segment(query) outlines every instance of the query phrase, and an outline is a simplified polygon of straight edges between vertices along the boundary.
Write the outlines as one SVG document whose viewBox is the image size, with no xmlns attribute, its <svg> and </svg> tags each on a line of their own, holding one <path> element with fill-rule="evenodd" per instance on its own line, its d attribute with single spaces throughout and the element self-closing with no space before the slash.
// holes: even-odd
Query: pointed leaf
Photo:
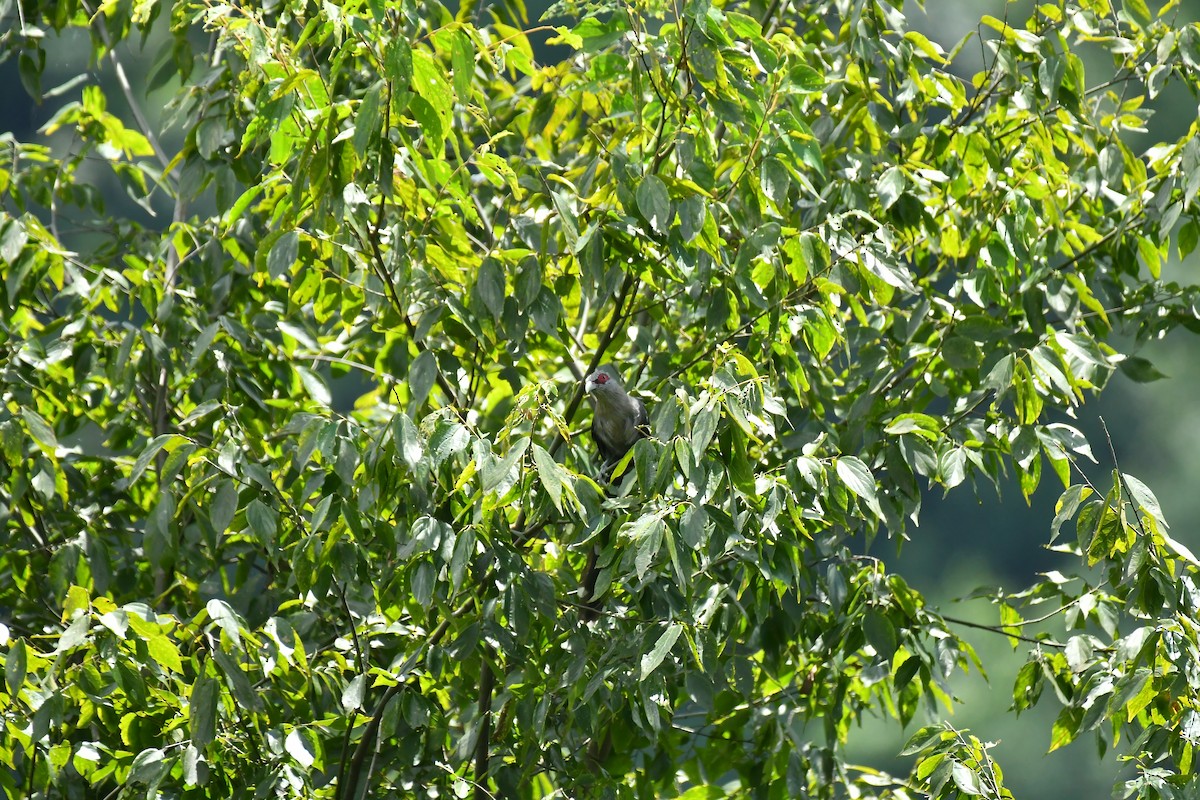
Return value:
<svg viewBox="0 0 1200 800">
<path fill-rule="evenodd" d="M 659 667 L 679 637 L 682 631 L 682 626 L 677 623 L 671 623 L 659 638 L 650 653 L 644 654 L 641 659 L 640 668 L 640 677 L 643 681 Z"/>
</svg>

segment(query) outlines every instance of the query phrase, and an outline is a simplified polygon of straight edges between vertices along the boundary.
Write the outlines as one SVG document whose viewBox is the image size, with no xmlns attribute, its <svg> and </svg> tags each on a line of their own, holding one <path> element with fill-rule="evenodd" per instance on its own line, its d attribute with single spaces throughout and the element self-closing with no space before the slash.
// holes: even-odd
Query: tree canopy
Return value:
<svg viewBox="0 0 1200 800">
<path fill-rule="evenodd" d="M 1073 412 L 1120 370 L 1138 381 L 1157 377 L 1135 345 L 1177 327 L 1200 331 L 1200 288 L 1164 279 L 1162 265 L 1200 240 L 1200 146 L 1195 123 L 1177 140 L 1146 142 L 1150 104 L 1171 86 L 1200 89 L 1200 29 L 1140 0 L 1049 1 L 1015 18 L 987 16 L 950 50 L 908 27 L 899 1 L 563 0 L 538 21 L 516 0 L 448 8 L 436 2 L 1 2 L 0 58 L 15 59 L 25 91 L 52 112 L 37 135 L 0 137 L 1 350 L 0 787 L 24 797 L 674 797 L 1011 797 L 985 738 L 936 722 L 912 732 L 906 777 L 848 763 L 844 747 L 864 715 L 939 721 L 953 704 L 948 679 L 981 665 L 967 636 L 862 542 L 917 535 L 922 496 L 1015 478 L 1027 496 L 1045 479 L 1064 488 L 1046 539 L 1079 567 L 994 599 L 996 634 L 1029 651 L 1013 690 L 1013 711 L 1057 704 L 1052 749 L 1086 736 L 1133 767 L 1117 794 L 1144 799 L 1194 793 L 1200 726 L 1200 563 L 1170 533 L 1153 491 L 1077 430 Z M 588 436 L 582 377 L 609 362 L 650 409 L 651 429 L 605 482 Z M 80 77 L 50 87 L 47 52 L 86 42 L 91 58 Z M 1097 483 L 1080 467 L 1097 459 L 1110 477 Z"/>
</svg>

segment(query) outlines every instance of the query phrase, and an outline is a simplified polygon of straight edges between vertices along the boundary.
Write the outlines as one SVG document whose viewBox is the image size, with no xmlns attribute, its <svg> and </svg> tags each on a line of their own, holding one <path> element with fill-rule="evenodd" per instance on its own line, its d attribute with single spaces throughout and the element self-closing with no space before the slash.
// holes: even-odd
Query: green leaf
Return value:
<svg viewBox="0 0 1200 800">
<path fill-rule="evenodd" d="M 27 672 L 28 657 L 24 639 L 18 639 L 13 643 L 5 657 L 4 665 L 5 681 L 10 696 L 16 698 L 23 686 Z"/>
<path fill-rule="evenodd" d="M 855 495 L 859 497 L 876 516 L 882 519 L 883 515 L 882 510 L 879 505 L 876 493 L 876 482 L 869 468 L 859 458 L 852 456 L 841 456 L 835 460 L 835 469 L 840 479 Z"/>
<path fill-rule="evenodd" d="M 385 83 L 381 80 L 375 82 L 367 92 L 362 101 L 355 116 L 354 126 L 353 146 L 357 154 L 361 157 L 365 155 L 371 142 L 377 136 L 379 125 L 381 93 Z"/>
<path fill-rule="evenodd" d="M 215 740 L 219 693 L 219 686 L 216 681 L 202 674 L 193 684 L 188 704 L 188 715 L 192 744 L 202 749 Z"/>
<path fill-rule="evenodd" d="M 693 242 L 698 234 L 702 231 L 708 215 L 708 210 L 704 198 L 697 195 L 690 195 L 677 203 L 677 210 L 680 227 L 680 234 L 684 242 L 689 244 Z"/>
<path fill-rule="evenodd" d="M 920 413 L 903 413 L 891 420 L 884 428 L 885 432 L 894 435 L 912 433 L 932 441 L 940 439 L 942 425 L 936 418 Z"/>
<path fill-rule="evenodd" d="M 435 382 L 438 372 L 436 360 L 432 352 L 425 350 L 418 355 L 411 365 L 408 377 L 408 384 L 411 404 L 414 409 L 421 406 L 427 398 Z"/>
<path fill-rule="evenodd" d="M 1156 368 L 1153 363 L 1147 359 L 1139 356 L 1128 356 L 1118 362 L 1118 366 L 1122 373 L 1132 380 L 1138 383 L 1149 383 L 1169 377 Z"/>
<path fill-rule="evenodd" d="M 711 442 L 715 434 L 720 416 L 720 412 L 718 408 L 712 405 L 706 405 L 692 420 L 691 442 L 693 455 L 697 461 L 701 458 Z"/>
<path fill-rule="evenodd" d="M 1123 0 L 1124 7 L 1130 10 L 1142 23 L 1150 23 L 1153 19 L 1150 11 L 1144 0 Z"/>
<path fill-rule="evenodd" d="M 642 655 L 640 665 L 640 680 L 644 681 L 661 665 L 682 632 L 682 626 L 677 623 L 670 623 L 658 639 L 650 652 Z"/>
<path fill-rule="evenodd" d="M 293 230 L 284 233 L 277 239 L 270 249 L 267 259 L 267 267 L 272 279 L 279 279 L 290 272 L 298 257 L 299 235 L 297 231 Z"/>
<path fill-rule="evenodd" d="M 274 546 L 278 526 L 276 511 L 268 506 L 260 500 L 256 498 L 249 503 L 246 509 L 246 518 L 252 531 L 263 545 L 269 548 Z"/>
<path fill-rule="evenodd" d="M 1062 525 L 1076 514 L 1082 501 L 1087 499 L 1093 493 L 1091 489 L 1081 484 L 1077 484 L 1067 488 L 1060 497 L 1056 504 L 1056 514 L 1051 525 L 1050 543 L 1052 544 L 1058 537 Z"/>
<path fill-rule="evenodd" d="M 655 232 L 661 235 L 668 231 L 672 220 L 672 211 L 669 197 L 665 183 L 654 174 L 644 176 L 636 191 L 636 200 L 639 210 Z"/>
<path fill-rule="evenodd" d="M 1169 527 L 1166 521 L 1158 499 L 1150 488 L 1139 479 L 1126 473 L 1122 473 L 1122 478 L 1133 503 L 1140 513 L 1149 514 L 1156 522 L 1159 528 L 1165 531 Z"/>
<path fill-rule="evenodd" d="M 443 418 L 436 423 L 434 431 L 428 442 L 428 447 L 435 467 L 439 467 L 449 458 L 465 449 L 469 444 L 470 436 L 466 428 L 457 422 Z"/>
<path fill-rule="evenodd" d="M 85 642 L 90 628 L 91 617 L 86 614 L 81 614 L 72 621 L 59 638 L 55 650 L 59 654 L 67 652 L 77 647 Z"/>
<path fill-rule="evenodd" d="M 547 451 L 535 443 L 532 447 L 534 461 L 541 481 L 558 511 L 563 512 L 562 496 L 564 487 L 570 479 L 568 473 L 558 464 L 554 460 Z"/>
<path fill-rule="evenodd" d="M 658 515 L 650 514 L 640 518 L 628 528 L 627 535 L 635 547 L 635 569 L 639 579 L 643 578 L 660 550 L 663 534 L 663 521 Z"/>
<path fill-rule="evenodd" d="M 342 693 L 341 702 L 343 710 L 348 713 L 359 710 L 363 707 L 363 702 L 366 683 L 366 675 L 362 674 L 357 674 L 348 683 Z"/>
<path fill-rule="evenodd" d="M 209 616 L 235 646 L 240 646 L 241 640 L 241 621 L 236 612 L 224 601 L 217 598 L 207 601 L 206 610 Z"/>
<path fill-rule="evenodd" d="M 904 746 L 899 755 L 904 756 L 914 755 L 928 749 L 932 745 L 943 740 L 952 735 L 939 726 L 924 726 L 912 734 Z"/>
<path fill-rule="evenodd" d="M 454 98 L 449 82 L 441 65 L 431 54 L 422 49 L 412 50 L 412 82 L 414 90 L 428 103 L 439 119 L 442 131 L 449 131 L 452 127 L 452 109 Z"/>
<path fill-rule="evenodd" d="M 183 667 L 178 650 L 174 643 L 165 635 L 159 635 L 151 636 L 147 641 L 147 648 L 150 655 L 156 663 L 171 670 L 177 674 L 183 673 Z"/>
<path fill-rule="evenodd" d="M 131 486 L 137 482 L 157 453 L 170 444 L 180 442 L 187 441 L 187 439 L 177 434 L 163 434 L 151 440 L 139 455 L 129 475 L 125 480 L 124 485 Z"/>
<path fill-rule="evenodd" d="M 43 417 L 31 408 L 25 407 L 20 409 L 20 413 L 26 424 L 29 433 L 47 456 L 54 457 L 58 446 L 57 438 L 52 427 Z"/>
<path fill-rule="evenodd" d="M 332 396 L 329 388 L 321 376 L 301 364 L 295 364 L 294 368 L 307 394 L 313 401 L 326 408 L 332 407 Z"/>
<path fill-rule="evenodd" d="M 1178 256 L 1180 261 L 1182 261 L 1195 250 L 1200 241 L 1200 224 L 1195 220 L 1189 220 L 1180 226 L 1178 237 Z"/>
<path fill-rule="evenodd" d="M 427 608 L 431 607 L 434 586 L 437 578 L 437 574 L 432 564 L 427 561 L 421 561 L 413 572 L 411 578 L 411 590 L 414 601 L 422 608 Z"/>
<path fill-rule="evenodd" d="M 509 447 L 508 451 L 501 460 L 491 462 L 482 468 L 483 480 L 483 491 L 487 493 L 498 489 L 506 482 L 513 478 L 517 467 L 523 458 L 530 445 L 530 440 L 526 437 L 522 437 Z"/>
<path fill-rule="evenodd" d="M 398 452 L 406 466 L 411 470 L 417 467 L 424 456 L 424 443 L 415 424 L 404 412 L 400 411 L 395 414 L 392 420 L 392 429 Z"/>
<path fill-rule="evenodd" d="M 127 781 L 132 784 L 152 785 L 158 782 L 165 771 L 169 768 L 170 764 L 164 758 L 164 752 L 158 748 L 150 748 L 140 751 L 132 761 Z"/>
<path fill-rule="evenodd" d="M 5 220 L 3 215 L 0 215 L 0 260 L 10 265 L 15 263 L 28 240 L 28 234 L 23 226 L 16 219 L 9 219 Z M 15 295 L 10 288 L 10 296 Z"/>
<path fill-rule="evenodd" d="M 884 171 L 876 183 L 876 189 L 882 206 L 885 210 L 891 207 L 898 200 L 908 187 L 908 182 L 903 172 L 897 167 L 892 167 Z"/>
<path fill-rule="evenodd" d="M 790 184 L 790 176 L 785 166 L 776 158 L 767 158 L 762 165 L 760 175 L 760 187 L 764 195 L 782 209 L 786 203 Z"/>
<path fill-rule="evenodd" d="M 452 44 L 451 55 L 454 89 L 460 102 L 465 103 L 470 101 L 475 65 L 475 53 L 470 38 L 461 30 L 452 31 L 451 39 Z"/>
<path fill-rule="evenodd" d="M 865 614 L 863 622 L 865 635 L 867 640 L 879 655 L 890 662 L 896 651 L 898 645 L 896 629 L 887 616 L 875 609 L 871 609 Z"/>
<path fill-rule="evenodd" d="M 952 771 L 952 778 L 955 784 L 961 792 L 968 795 L 975 796 L 982 794 L 982 791 L 977 773 L 961 762 L 956 761 L 953 766 Z"/>
<path fill-rule="evenodd" d="M 232 480 L 223 480 L 218 483 L 218 488 L 213 497 L 209 510 L 209 520 L 215 532 L 219 535 L 227 532 L 236 512 L 238 503 L 238 491 Z"/>
<path fill-rule="evenodd" d="M 307 769 L 314 764 L 317 750 L 310 731 L 295 727 L 284 739 L 284 749 L 302 768 Z"/>
<path fill-rule="evenodd" d="M 392 39 L 388 52 L 385 67 L 387 78 L 396 84 L 392 89 L 393 93 L 406 89 L 413 76 L 413 61 L 411 47 L 405 37 L 400 36 Z"/>
<path fill-rule="evenodd" d="M 505 288 L 505 276 L 498 263 L 491 259 L 486 259 L 481 266 L 475 284 L 475 293 L 494 320 L 499 320 L 504 310 Z"/>
</svg>

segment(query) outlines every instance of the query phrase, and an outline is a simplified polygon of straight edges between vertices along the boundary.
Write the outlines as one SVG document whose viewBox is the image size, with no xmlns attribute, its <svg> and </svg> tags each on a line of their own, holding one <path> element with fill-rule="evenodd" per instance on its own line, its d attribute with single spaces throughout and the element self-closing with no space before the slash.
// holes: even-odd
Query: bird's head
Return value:
<svg viewBox="0 0 1200 800">
<path fill-rule="evenodd" d="M 622 388 L 614 370 L 611 366 L 606 365 L 587 377 L 585 383 L 585 391 L 590 395 L 598 393 L 602 395 L 621 393 Z"/>
</svg>

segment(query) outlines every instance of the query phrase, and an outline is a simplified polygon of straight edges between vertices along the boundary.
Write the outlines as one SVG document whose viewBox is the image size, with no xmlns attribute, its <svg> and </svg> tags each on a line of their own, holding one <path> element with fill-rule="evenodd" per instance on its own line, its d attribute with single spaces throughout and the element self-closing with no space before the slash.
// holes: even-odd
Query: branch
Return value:
<svg viewBox="0 0 1200 800">
<path fill-rule="evenodd" d="M 339 775 L 338 784 L 340 788 L 339 795 L 342 800 L 351 800 L 358 796 L 358 784 L 369 782 L 370 770 L 363 774 L 363 766 L 369 752 L 374 749 L 373 744 L 377 736 L 383 713 L 391 700 L 407 686 L 407 681 L 399 681 L 387 689 L 380 699 L 370 719 L 356 748 L 348 770 Z M 427 650 L 438 643 L 449 630 L 451 620 L 463 616 L 475 603 L 476 598 L 472 597 L 453 610 L 449 616 L 443 619 L 419 648 L 401 667 L 398 672 L 403 674 L 413 667 Z"/>
<path fill-rule="evenodd" d="M 1002 627 L 983 624 L 945 615 L 939 615 L 942 620 L 955 624 L 996 633 L 1028 643 L 1060 649 L 1065 648 L 1065 644 L 1050 640 L 1037 639 L 1006 631 Z"/>
<path fill-rule="evenodd" d="M 82 4 L 86 12 L 95 20 L 98 34 L 107 49 L 107 53 L 115 71 L 116 78 L 140 130 L 149 142 L 164 171 L 169 167 L 170 161 L 134 96 L 132 88 L 122 64 L 115 51 L 106 23 L 104 13 L 94 13 L 85 0 Z"/>
<path fill-rule="evenodd" d="M 478 702 L 479 718 L 479 728 L 475 754 L 475 800 L 488 800 L 490 793 L 486 790 L 489 764 L 491 731 L 491 708 L 495 677 L 490 661 L 495 655 L 495 650 L 488 644 L 482 659 Z"/>
</svg>

